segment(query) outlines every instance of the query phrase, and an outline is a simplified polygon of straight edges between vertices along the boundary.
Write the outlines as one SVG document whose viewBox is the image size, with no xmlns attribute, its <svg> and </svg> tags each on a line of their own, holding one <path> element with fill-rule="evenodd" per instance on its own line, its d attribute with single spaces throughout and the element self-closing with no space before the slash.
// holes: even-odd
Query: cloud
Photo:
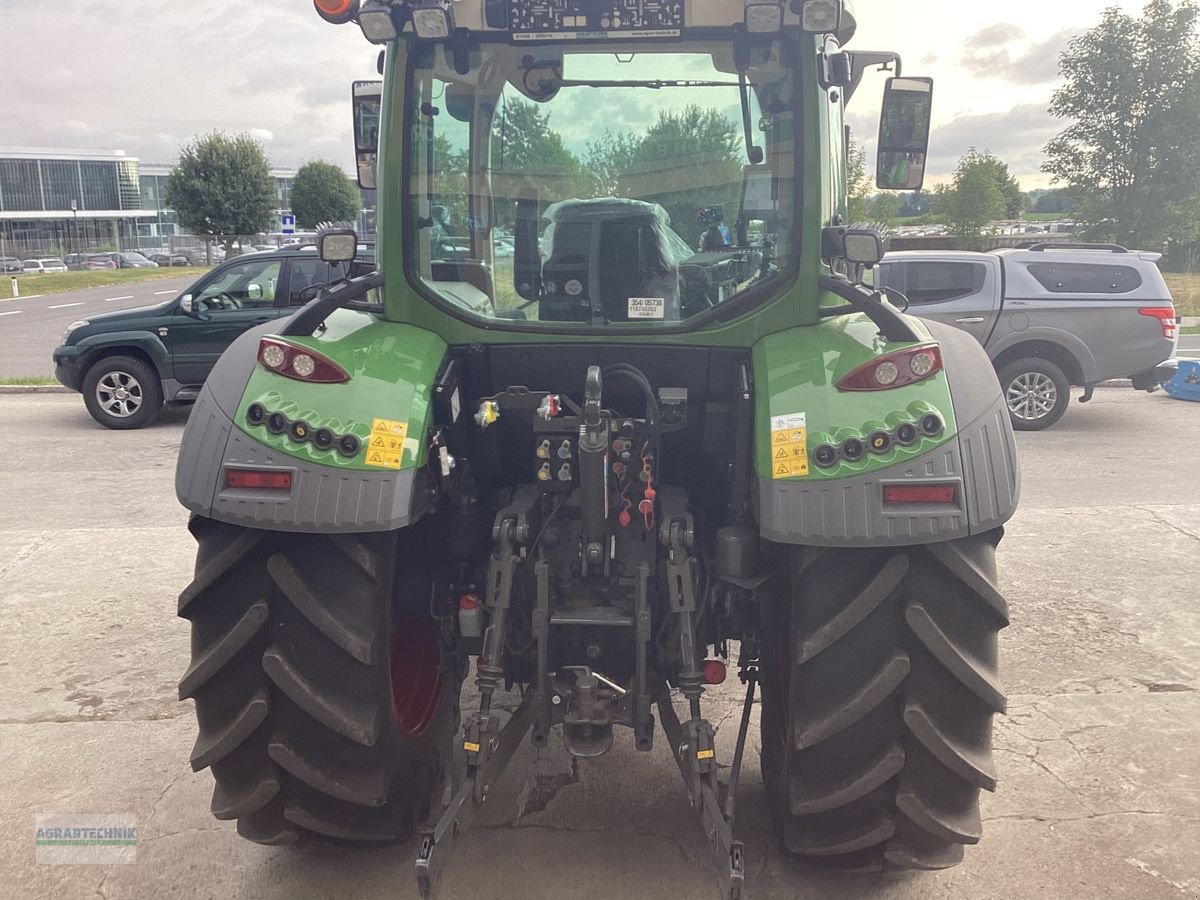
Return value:
<svg viewBox="0 0 1200 900">
<path fill-rule="evenodd" d="M 1005 45 L 1014 40 L 1022 38 L 1025 34 L 1024 30 L 1015 24 L 1005 23 L 997 23 L 976 32 L 964 40 L 963 47 L 971 49 L 983 49 Z"/>
<path fill-rule="evenodd" d="M 274 140 L 274 132 L 269 129 L 263 128 L 250 128 L 247 133 L 252 138 L 260 142 L 266 143 Z"/>
<path fill-rule="evenodd" d="M 1070 42 L 1082 30 L 1076 27 L 1057 32 L 1043 41 L 1031 45 L 1022 53 L 1014 55 L 1008 47 L 993 43 L 972 45 L 970 40 L 963 45 L 969 48 L 962 58 L 962 66 L 972 75 L 985 78 L 996 78 L 1016 84 L 1041 84 L 1053 82 L 1059 79 L 1059 58 Z M 991 52 L 978 52 L 984 49 Z"/>
<path fill-rule="evenodd" d="M 931 136 L 929 159 L 929 173 L 935 177 L 947 175 L 954 170 L 960 157 L 972 147 L 992 153 L 1010 165 L 1010 169 L 1017 178 L 1035 176 L 1040 171 L 1044 145 L 1064 128 L 1063 121 L 1050 115 L 1044 103 L 1021 104 L 1006 112 L 975 115 L 961 115 L 945 125 L 935 128 Z"/>
</svg>

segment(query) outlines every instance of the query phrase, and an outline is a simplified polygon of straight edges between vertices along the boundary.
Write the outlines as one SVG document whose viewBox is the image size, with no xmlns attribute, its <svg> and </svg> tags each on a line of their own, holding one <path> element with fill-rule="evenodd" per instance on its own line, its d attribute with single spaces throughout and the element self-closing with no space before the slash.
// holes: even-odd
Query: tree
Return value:
<svg viewBox="0 0 1200 900">
<path fill-rule="evenodd" d="M 1004 207 L 1003 217 L 1009 219 L 1020 219 L 1025 213 L 1027 206 L 1027 198 L 1015 177 L 1011 175 L 1008 165 L 989 152 L 976 153 L 975 164 L 982 167 L 989 172 L 999 188 L 1004 198 Z"/>
<path fill-rule="evenodd" d="M 869 198 L 873 187 L 872 180 L 867 170 L 866 150 L 851 137 L 848 149 L 848 167 L 847 182 L 848 204 L 848 221 L 850 225 L 866 222 L 869 217 Z"/>
<path fill-rule="evenodd" d="M 899 217 L 902 201 L 897 194 L 885 192 L 875 195 L 869 202 L 869 208 L 868 217 L 872 222 L 886 225 L 890 225 Z"/>
<path fill-rule="evenodd" d="M 622 176 L 630 171 L 640 140 L 628 132 L 614 133 L 606 129 L 602 136 L 594 141 L 587 141 L 583 162 L 583 166 L 592 182 L 591 192 L 594 197 L 616 196 Z"/>
<path fill-rule="evenodd" d="M 494 180 L 498 195 L 509 199 L 496 202 L 497 222 L 510 225 L 515 221 L 515 201 L 525 189 L 537 189 L 543 205 L 576 196 L 586 191 L 586 180 L 582 164 L 566 146 L 561 136 L 550 127 L 549 114 L 541 111 L 538 104 L 506 97 L 496 130 L 500 138 L 493 151 Z"/>
<path fill-rule="evenodd" d="M 269 229 L 275 207 L 275 182 L 262 146 L 246 134 L 230 136 L 215 132 L 197 138 L 181 149 L 179 161 L 170 173 L 165 190 L 165 204 L 176 212 L 181 226 L 192 233 L 221 240 L 228 254 L 239 236 L 250 235 Z"/>
<path fill-rule="evenodd" d="M 702 230 L 697 217 L 700 209 L 722 205 L 731 224 L 736 215 L 739 203 L 745 152 L 740 129 L 717 109 L 688 105 L 678 112 L 661 110 L 657 119 L 629 155 L 627 167 L 617 181 L 617 193 L 622 196 L 658 203 L 668 212 L 673 229 L 694 246 Z"/>
<path fill-rule="evenodd" d="M 1082 235 L 1145 247 L 1160 247 L 1167 238 L 1187 238 L 1196 235 L 1200 202 L 1200 36 L 1197 32 L 1198 11 L 1194 0 L 1151 0 L 1138 19 L 1112 7 L 1104 12 L 1100 25 L 1071 41 L 1060 62 L 1065 83 L 1053 96 L 1049 112 L 1072 123 L 1047 145 L 1043 170 L 1067 188 L 1074 202 L 1073 214 Z"/>
<path fill-rule="evenodd" d="M 299 225 L 311 229 L 323 222 L 353 222 L 361 209 L 361 198 L 359 192 L 346 175 L 337 165 L 322 161 L 312 161 L 300 166 L 291 188 L 291 207 Z"/>
<path fill-rule="evenodd" d="M 958 238 L 962 250 L 981 250 L 983 230 L 988 224 L 1004 215 L 1006 200 L 991 157 L 987 154 L 981 154 L 972 148 L 959 162 L 951 187 L 944 199 L 945 213 L 950 232 Z"/>
</svg>

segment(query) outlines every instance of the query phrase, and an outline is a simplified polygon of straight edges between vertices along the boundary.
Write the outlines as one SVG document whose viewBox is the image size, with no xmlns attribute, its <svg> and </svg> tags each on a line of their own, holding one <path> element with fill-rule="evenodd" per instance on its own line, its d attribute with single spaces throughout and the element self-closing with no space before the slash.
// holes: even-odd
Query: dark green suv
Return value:
<svg viewBox="0 0 1200 900">
<path fill-rule="evenodd" d="M 154 421 L 165 403 L 192 402 L 216 361 L 233 340 L 250 327 L 289 315 L 313 297 L 320 286 L 343 278 L 345 266 L 322 262 L 312 246 L 238 256 L 212 269 L 175 298 L 158 305 L 103 314 L 72 324 L 53 355 L 59 382 L 82 393 L 88 411 L 99 424 L 116 429 L 140 428 Z"/>
</svg>

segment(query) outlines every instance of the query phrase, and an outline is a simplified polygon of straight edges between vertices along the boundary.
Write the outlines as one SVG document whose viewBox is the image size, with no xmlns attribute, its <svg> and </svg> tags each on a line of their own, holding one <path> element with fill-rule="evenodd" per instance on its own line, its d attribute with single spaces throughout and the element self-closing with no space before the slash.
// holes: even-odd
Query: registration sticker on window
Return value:
<svg viewBox="0 0 1200 900">
<path fill-rule="evenodd" d="M 665 319 L 665 299 L 660 297 L 630 297 L 628 301 L 628 319 Z"/>
</svg>

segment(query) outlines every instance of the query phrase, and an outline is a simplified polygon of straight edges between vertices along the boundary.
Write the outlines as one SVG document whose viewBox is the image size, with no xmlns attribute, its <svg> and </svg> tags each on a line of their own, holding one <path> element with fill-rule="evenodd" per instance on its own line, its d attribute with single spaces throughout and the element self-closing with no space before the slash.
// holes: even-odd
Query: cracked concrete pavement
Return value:
<svg viewBox="0 0 1200 900">
<path fill-rule="evenodd" d="M 936 873 L 841 876 L 792 867 L 774 846 L 759 769 L 757 710 L 739 794 L 739 833 L 747 843 L 750 899 L 795 898 L 1200 898 L 1200 485 L 1193 448 L 1200 445 L 1200 406 L 1108 388 L 1086 407 L 1074 406 L 1056 429 L 1019 436 L 1025 480 L 1022 507 L 1001 547 L 1000 565 L 1013 623 L 1002 635 L 1002 666 L 1011 708 L 995 725 L 1000 790 L 984 797 L 985 837 L 957 869 Z M 188 579 L 194 548 L 172 490 L 174 456 L 187 411 L 170 411 L 155 427 L 136 433 L 110 433 L 90 423 L 77 396 L 0 396 L 0 423 L 8 440 L 0 494 L 0 822 L 0 878 L 5 896 L 70 898 L 267 897 L 412 898 L 412 845 L 364 850 L 267 848 L 245 842 L 208 814 L 211 777 L 186 765 L 196 728 L 190 704 L 175 700 L 176 681 L 188 663 L 188 626 L 175 617 L 175 596 Z M 444 898 L 712 898 L 716 890 L 708 849 L 661 739 L 649 756 L 637 754 L 622 734 L 613 753 L 596 760 L 574 761 L 555 742 L 544 752 L 523 745 L 505 777 L 495 785 L 479 827 L 460 838 L 443 884 Z M 34 861 L 33 820 L 48 813 L 122 813 L 138 820 L 137 863 L 108 866 L 41 866 Z M 742 688 L 733 679 L 707 698 L 722 760 L 728 763 L 736 735 Z"/>
</svg>

